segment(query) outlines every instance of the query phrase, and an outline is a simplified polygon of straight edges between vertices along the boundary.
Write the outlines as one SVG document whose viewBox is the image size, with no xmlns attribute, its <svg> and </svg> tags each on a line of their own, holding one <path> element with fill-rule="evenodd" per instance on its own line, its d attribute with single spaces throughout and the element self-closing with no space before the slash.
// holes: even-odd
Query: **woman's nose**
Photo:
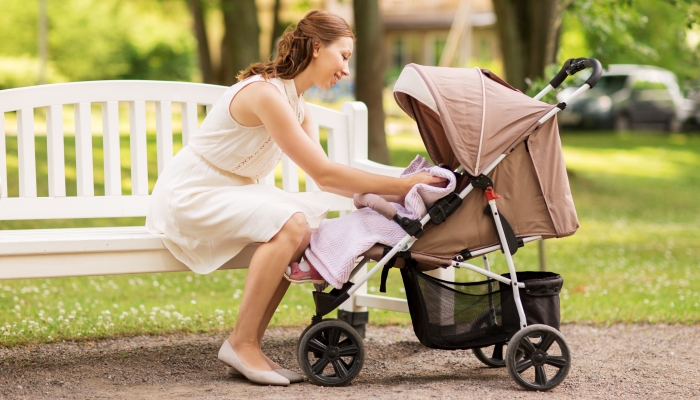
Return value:
<svg viewBox="0 0 700 400">
<path fill-rule="evenodd" d="M 349 74 L 349 69 L 347 68 L 343 68 L 341 72 L 342 72 L 342 75 L 347 76 L 349 76 L 350 72 Z"/>
</svg>

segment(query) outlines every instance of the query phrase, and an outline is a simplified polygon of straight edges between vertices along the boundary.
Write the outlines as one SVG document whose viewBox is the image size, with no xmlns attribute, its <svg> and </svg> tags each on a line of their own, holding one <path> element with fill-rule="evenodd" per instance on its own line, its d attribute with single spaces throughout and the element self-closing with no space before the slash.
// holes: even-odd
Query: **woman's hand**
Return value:
<svg viewBox="0 0 700 400">
<path fill-rule="evenodd" d="M 426 184 L 431 186 L 444 188 L 448 185 L 448 180 L 444 178 L 440 177 L 434 176 L 427 172 L 423 172 L 416 174 L 412 175 L 406 178 L 410 183 L 407 193 L 411 188 L 417 184 Z"/>
</svg>

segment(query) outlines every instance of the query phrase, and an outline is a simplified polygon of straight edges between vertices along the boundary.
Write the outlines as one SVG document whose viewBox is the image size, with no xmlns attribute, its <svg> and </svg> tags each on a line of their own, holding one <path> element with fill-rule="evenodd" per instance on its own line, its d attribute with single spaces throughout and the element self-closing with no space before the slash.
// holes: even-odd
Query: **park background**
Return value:
<svg viewBox="0 0 700 400">
<path fill-rule="evenodd" d="M 686 95 L 700 88 L 700 6 L 692 0 L 645 0 L 521 1 L 515 10 L 512 2 L 501 0 L 424 0 L 336 1 L 248 0 L 94 0 L 36 1 L 0 0 L 0 90 L 39 84 L 108 79 L 170 80 L 233 84 L 236 72 L 251 62 L 273 56 L 276 40 L 284 29 L 312 9 L 321 8 L 336 12 L 354 25 L 358 39 L 350 78 L 330 92 L 308 91 L 307 101 L 338 109 L 344 101 L 365 100 L 370 110 L 371 159 L 404 167 L 418 154 L 427 155 L 413 123 L 395 104 L 391 96 L 392 83 L 406 62 L 457 67 L 485 66 L 528 93 L 539 91 L 567 57 L 595 57 L 606 65 L 616 63 L 657 65 L 675 72 Z M 697 324 L 700 319 L 700 212 L 700 134 L 689 132 L 668 134 L 654 131 L 561 131 L 564 153 L 581 227 L 573 237 L 547 241 L 547 269 L 563 274 L 562 318 L 565 323 L 674 323 Z M 91 339 L 118 335 L 209 332 L 221 332 L 233 327 L 245 279 L 245 269 L 208 274 L 180 273 L 0 281 L 0 345 Z M 305 326 L 314 312 L 310 285 L 292 286 L 271 323 L 277 326 Z M 0 221 L 0 229 L 20 229 L 144 224 L 142 217 L 111 220 Z M 17 139 L 12 133 L 16 122 L 10 113 L 4 116 L 7 129 L 8 195 L 17 195 Z M 36 145 L 39 197 L 47 193 L 45 120 L 38 112 Z M 94 124 L 95 195 L 104 194 L 100 124 Z M 370 324 L 411 324 L 407 314 L 370 309 Z M 66 132 L 67 193 L 75 195 L 75 158 L 73 138 Z M 519 270 L 539 269 L 539 255 L 535 245 L 520 249 L 515 260 Z M 149 117 L 149 185 L 155 184 L 155 119 Z M 399 275 L 390 273 L 387 295 L 405 297 Z M 518 42 L 500 40 L 508 34 L 503 25 L 520 27 L 528 33 Z M 128 134 L 122 134 L 122 166 L 129 167 Z M 504 259 L 498 254 L 490 256 L 496 270 L 506 271 Z M 480 279 L 467 271 L 457 271 L 457 280 Z M 509 11 L 522 11 L 520 20 L 508 21 Z M 368 292 L 377 294 L 378 280 L 369 281 Z M 180 136 L 174 135 L 175 151 L 179 150 Z M 123 179 L 124 191 L 130 191 L 130 181 Z M 97 121 L 100 108 L 93 109 Z"/>
</svg>

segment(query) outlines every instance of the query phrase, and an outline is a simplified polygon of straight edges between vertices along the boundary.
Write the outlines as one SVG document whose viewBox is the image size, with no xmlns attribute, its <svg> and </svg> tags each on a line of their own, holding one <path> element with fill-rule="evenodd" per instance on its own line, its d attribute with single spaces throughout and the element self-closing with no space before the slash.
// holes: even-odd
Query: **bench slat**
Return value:
<svg viewBox="0 0 700 400">
<path fill-rule="evenodd" d="M 198 130 L 198 126 L 197 103 L 181 103 L 182 111 L 182 143 L 183 147 L 187 145 L 190 137 Z"/>
<path fill-rule="evenodd" d="M 329 129 L 337 129 L 348 130 L 348 115 L 345 113 L 332 110 L 313 104 L 307 103 L 312 114 L 314 123 Z"/>
<path fill-rule="evenodd" d="M 19 181 L 19 196 L 32 198 L 37 196 L 36 179 L 35 147 L 34 140 L 34 109 L 22 109 L 17 112 L 18 157 Z"/>
<path fill-rule="evenodd" d="M 173 155 L 172 121 L 172 110 L 171 102 L 167 101 L 163 101 L 161 102 L 156 102 L 156 127 L 157 153 L 158 173 L 160 174 L 169 161 L 172 159 Z"/>
<path fill-rule="evenodd" d="M 20 279 L 89 276 L 112 275 L 142 273 L 153 273 L 191 271 L 185 265 L 180 262 L 166 249 L 159 250 L 100 252 L 94 252 L 70 254 L 33 255 L 3 256 L 3 264 L 2 275 L 3 279 Z M 246 247 L 232 259 L 218 269 L 240 269 L 247 268 L 258 244 L 251 244 Z"/>
<path fill-rule="evenodd" d="M 119 122 L 118 109 L 118 102 L 114 101 L 102 102 L 103 134 L 104 179 L 105 191 L 105 196 L 122 196 L 121 181 L 120 154 Z"/>
<path fill-rule="evenodd" d="M 5 122 L 4 113 L 0 113 L 0 198 L 8 197 L 7 170 L 6 148 L 5 131 Z"/>
<path fill-rule="evenodd" d="M 51 105 L 85 103 L 97 103 L 107 101 L 158 101 L 191 102 L 199 104 L 210 104 L 217 101 L 229 87 L 197 83 L 126 80 L 117 81 L 94 81 L 44 85 L 4 90 L 0 91 L 0 112 L 16 111 L 20 109 L 44 107 Z"/>
<path fill-rule="evenodd" d="M 132 195 L 137 196 L 143 196 L 148 195 L 147 141 L 147 140 L 145 101 L 134 101 L 129 103 L 130 121 L 130 140 Z"/>
<path fill-rule="evenodd" d="M 282 182 L 284 190 L 290 192 L 299 192 L 299 183 L 298 168 L 296 164 L 285 154 L 282 158 Z"/>
<path fill-rule="evenodd" d="M 60 104 L 47 107 L 47 154 L 48 170 L 49 196 L 54 197 L 66 197 L 65 172 L 64 139 L 63 120 L 63 108 Z"/>
<path fill-rule="evenodd" d="M 94 196 L 94 185 L 93 170 L 92 147 L 91 107 L 90 103 L 77 103 L 74 110 L 75 116 L 75 138 L 77 194 L 79 196 L 89 197 Z"/>
</svg>

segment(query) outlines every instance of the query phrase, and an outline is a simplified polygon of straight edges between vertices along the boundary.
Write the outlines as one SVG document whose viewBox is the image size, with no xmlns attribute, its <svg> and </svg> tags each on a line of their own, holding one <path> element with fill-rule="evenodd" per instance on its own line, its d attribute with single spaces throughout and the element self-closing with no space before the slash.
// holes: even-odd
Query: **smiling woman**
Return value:
<svg viewBox="0 0 700 400">
<path fill-rule="evenodd" d="M 303 381 L 302 375 L 282 369 L 261 351 L 262 337 L 290 283 L 282 277 L 287 267 L 299 262 L 310 238 L 309 220 L 323 218 L 328 208 L 321 204 L 301 200 L 276 187 L 256 184 L 255 180 L 268 175 L 278 163 L 284 153 L 325 191 L 350 197 L 355 193 L 372 193 L 403 196 L 417 183 L 440 185 L 444 180 L 424 173 L 404 178 L 394 178 L 368 173 L 330 161 L 319 143 L 314 138 L 314 124 L 302 94 L 314 85 L 327 90 L 348 74 L 348 61 L 352 54 L 354 35 L 344 19 L 327 12 L 315 10 L 308 13 L 293 30 L 287 30 L 279 45 L 277 58 L 273 61 L 253 64 L 239 75 L 239 82 L 228 89 L 211 110 L 196 133 L 162 171 L 154 188 L 146 223 L 149 232 L 160 236 L 173 255 L 194 271 L 205 274 L 215 270 L 250 243 L 261 243 L 251 260 L 235 328 L 219 351 L 219 360 L 228 365 L 230 373 L 241 373 L 255 383 L 281 385 Z"/>
</svg>

